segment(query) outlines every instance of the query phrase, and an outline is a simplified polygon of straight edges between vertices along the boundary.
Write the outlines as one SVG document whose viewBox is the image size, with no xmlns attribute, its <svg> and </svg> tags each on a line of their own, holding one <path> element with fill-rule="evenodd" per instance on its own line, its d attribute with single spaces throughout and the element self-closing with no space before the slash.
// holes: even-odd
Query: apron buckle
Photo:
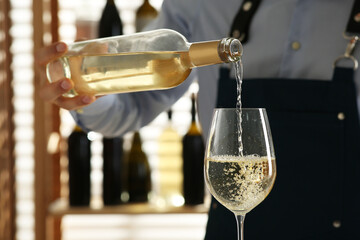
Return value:
<svg viewBox="0 0 360 240">
<path fill-rule="evenodd" d="M 356 70 L 358 67 L 358 62 L 357 60 L 353 55 L 354 50 L 358 41 L 359 41 L 359 37 L 357 36 L 351 36 L 351 37 L 344 35 L 345 40 L 346 39 L 349 39 L 349 42 L 347 46 L 344 54 L 338 57 L 335 61 L 333 65 L 333 67 L 337 67 L 336 66 L 340 60 L 344 59 L 348 59 L 352 61 L 354 65 L 353 69 Z"/>
</svg>

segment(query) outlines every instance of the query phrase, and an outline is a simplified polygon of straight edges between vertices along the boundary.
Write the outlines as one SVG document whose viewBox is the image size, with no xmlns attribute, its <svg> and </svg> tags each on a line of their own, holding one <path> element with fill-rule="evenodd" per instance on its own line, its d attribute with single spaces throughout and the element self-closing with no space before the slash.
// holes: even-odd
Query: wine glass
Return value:
<svg viewBox="0 0 360 240">
<path fill-rule="evenodd" d="M 266 110 L 261 108 L 253 109 L 227 108 L 220 108 L 214 110 L 212 121 L 205 154 L 205 179 L 207 187 L 215 199 L 235 214 L 238 228 L 238 240 L 243 240 L 243 228 L 245 215 L 265 199 L 271 190 L 275 180 L 276 172 L 275 155 Z"/>
</svg>

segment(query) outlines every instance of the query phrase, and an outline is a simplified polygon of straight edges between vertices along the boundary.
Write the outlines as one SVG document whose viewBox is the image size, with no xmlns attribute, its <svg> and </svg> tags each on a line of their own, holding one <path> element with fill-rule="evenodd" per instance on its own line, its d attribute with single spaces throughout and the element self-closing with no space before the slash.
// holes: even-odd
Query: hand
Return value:
<svg viewBox="0 0 360 240">
<path fill-rule="evenodd" d="M 72 98 L 64 97 L 63 94 L 70 90 L 73 86 L 73 80 L 65 78 L 60 79 L 56 82 L 50 83 L 47 79 L 45 72 L 46 65 L 50 62 L 60 57 L 67 52 L 67 45 L 62 42 L 58 42 L 46 47 L 39 49 L 35 54 L 35 60 L 36 64 L 39 69 L 43 82 L 40 86 L 39 95 L 43 100 L 47 102 L 52 103 L 62 108 L 69 110 L 74 110 L 79 109 L 85 106 L 90 104 L 96 100 L 95 96 L 89 95 L 79 95 Z"/>
</svg>

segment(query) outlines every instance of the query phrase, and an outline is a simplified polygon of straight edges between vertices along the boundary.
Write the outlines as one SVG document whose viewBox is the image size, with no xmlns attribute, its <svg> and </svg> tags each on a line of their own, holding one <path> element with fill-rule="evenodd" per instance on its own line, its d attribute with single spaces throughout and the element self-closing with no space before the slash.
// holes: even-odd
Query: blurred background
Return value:
<svg viewBox="0 0 360 240">
<path fill-rule="evenodd" d="M 103 200 L 104 160 L 104 148 L 102 135 L 92 132 L 85 135 L 91 144 L 90 173 L 90 197 L 88 206 L 69 206 L 68 138 L 74 130 L 75 125 L 69 113 L 43 102 L 38 98 L 37 93 L 40 77 L 34 66 L 34 50 L 59 40 L 71 42 L 77 39 L 98 37 L 99 22 L 105 9 L 106 0 L 0 0 L 0 65 L 0 205 L 0 240 L 41 240 L 61 239 L 66 240 L 85 239 L 120 240 L 127 239 L 142 240 L 181 239 L 198 240 L 203 239 L 207 217 L 208 195 L 202 196 L 204 202 L 187 204 L 181 189 L 183 175 L 181 167 L 181 158 L 182 140 L 193 122 L 191 113 L 192 103 L 191 96 L 197 93 L 197 86 L 195 82 L 189 92 L 172 107 L 171 119 L 165 111 L 150 124 L 139 131 L 141 139 L 141 148 L 150 167 L 149 171 L 151 188 L 147 193 L 147 199 L 139 203 L 130 203 L 129 198 L 129 189 L 125 186 L 127 175 L 123 171 L 134 143 L 132 132 L 121 138 L 121 160 L 124 164 L 121 173 L 121 195 L 118 203 L 106 207 Z M 163 0 L 151 0 L 147 2 L 140 0 L 114 0 L 115 5 L 121 19 L 122 34 L 130 34 L 137 31 L 136 25 L 140 7 L 144 8 L 142 23 L 151 21 L 152 13 L 159 10 Z M 160 167 L 163 155 L 173 159 L 169 178 L 161 178 L 170 172 Z M 172 187 L 163 187 L 164 179 L 173 179 Z M 170 191 L 171 197 L 163 195 Z M 162 149 L 170 150 L 172 155 L 168 151 L 164 153 Z"/>
</svg>

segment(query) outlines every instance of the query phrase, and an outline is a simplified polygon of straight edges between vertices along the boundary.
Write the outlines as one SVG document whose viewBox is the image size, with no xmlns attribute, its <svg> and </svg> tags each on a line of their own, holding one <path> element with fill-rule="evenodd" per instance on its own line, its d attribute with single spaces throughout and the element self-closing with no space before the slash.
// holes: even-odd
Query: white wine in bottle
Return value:
<svg viewBox="0 0 360 240">
<path fill-rule="evenodd" d="M 69 45 L 69 51 L 62 57 L 51 62 L 47 66 L 47 75 L 50 82 L 56 81 L 65 77 L 73 80 L 74 88 L 64 95 L 70 97 L 79 94 L 104 95 L 106 94 L 166 89 L 174 87 L 182 83 L 190 73 L 192 68 L 226 62 L 234 62 L 240 60 L 242 53 L 242 46 L 239 40 L 231 38 L 225 38 L 220 40 L 194 43 L 188 43 L 184 36 L 175 31 L 167 29 L 161 29 L 152 31 L 79 42 Z"/>
<path fill-rule="evenodd" d="M 184 201 L 182 194 L 182 184 L 183 180 L 182 169 L 182 140 L 181 136 L 178 132 L 173 126 L 172 119 L 172 112 L 170 109 L 168 112 L 168 124 L 163 131 L 159 138 L 158 145 L 158 164 L 157 168 L 158 172 L 158 185 L 156 189 L 156 201 L 157 205 L 162 206 L 179 206 L 183 205 Z"/>
<path fill-rule="evenodd" d="M 143 4 L 139 7 L 136 13 L 136 31 L 139 32 L 143 30 L 145 26 L 157 17 L 158 13 L 158 11 L 150 4 L 149 0 L 144 0 Z"/>
</svg>

